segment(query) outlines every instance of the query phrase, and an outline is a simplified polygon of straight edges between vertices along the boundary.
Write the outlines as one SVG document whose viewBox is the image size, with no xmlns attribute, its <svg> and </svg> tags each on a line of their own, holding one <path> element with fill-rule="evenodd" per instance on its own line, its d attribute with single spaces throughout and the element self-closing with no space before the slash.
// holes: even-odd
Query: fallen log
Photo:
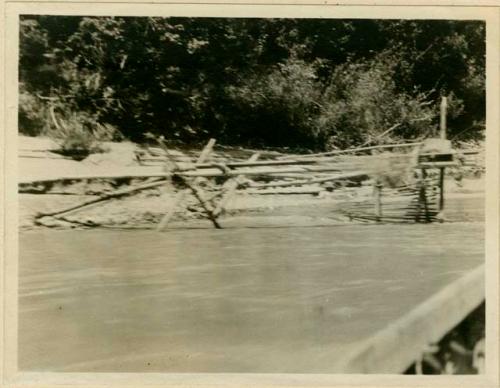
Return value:
<svg viewBox="0 0 500 388">
<path fill-rule="evenodd" d="M 41 183 L 64 182 L 90 180 L 115 180 L 130 179 L 134 179 L 161 178 L 168 178 L 172 175 L 170 173 L 160 172 L 155 173 L 128 173 L 130 174 L 116 173 L 102 174 L 96 175 L 84 174 L 64 176 L 60 177 L 38 178 L 21 178 L 18 182 L 19 185 L 37 184 Z"/>
<path fill-rule="evenodd" d="M 129 188 L 117 190 L 117 191 L 103 195 L 93 199 L 85 201 L 79 204 L 71 206 L 70 207 L 51 212 L 41 213 L 37 213 L 36 219 L 48 216 L 55 216 L 69 213 L 97 203 L 105 201 L 127 195 L 135 192 L 152 188 L 160 186 L 166 183 L 164 179 L 158 181 L 152 182 Z"/>
<path fill-rule="evenodd" d="M 303 161 L 289 160 L 269 160 L 257 161 L 247 160 L 249 161 L 235 162 L 227 162 L 223 164 L 232 169 L 242 167 L 250 167 L 273 166 L 289 165 L 302 164 L 315 164 L 319 162 L 316 160 L 307 160 Z M 204 163 L 195 165 L 196 169 L 200 169 L 213 168 L 218 166 L 218 163 Z"/>
<path fill-rule="evenodd" d="M 186 171 L 176 172 L 177 175 L 185 177 L 203 177 L 207 178 L 224 176 L 233 177 L 240 175 L 251 176 L 279 174 L 289 174 L 319 172 L 339 172 L 335 166 L 306 166 L 300 167 L 296 166 L 282 169 L 271 168 L 253 169 L 246 168 L 240 170 L 236 169 L 225 173 L 219 169 L 199 171 Z M 93 175 L 85 174 L 70 176 L 35 179 L 32 178 L 22 179 L 18 182 L 20 185 L 70 181 L 93 180 L 109 180 L 147 178 L 171 178 L 173 174 L 164 172 L 157 172 L 155 173 L 140 173 L 118 174 L 111 174 Z M 359 173 L 359 175 L 366 175 L 366 173 Z"/>
<path fill-rule="evenodd" d="M 230 176 L 235 176 L 242 175 L 246 176 L 267 175 L 272 174 L 295 173 L 327 172 L 338 172 L 338 169 L 334 166 L 316 166 L 312 165 L 310 166 L 294 166 L 281 169 L 275 168 L 270 168 L 252 169 L 248 168 L 242 169 L 236 169 L 225 173 L 218 169 L 201 171 L 194 171 L 180 172 L 177 174 L 186 177 L 207 177 Z M 356 172 L 356 174 L 362 175 L 366 175 L 366 172 Z M 350 176 L 352 173 L 349 173 Z"/>
</svg>

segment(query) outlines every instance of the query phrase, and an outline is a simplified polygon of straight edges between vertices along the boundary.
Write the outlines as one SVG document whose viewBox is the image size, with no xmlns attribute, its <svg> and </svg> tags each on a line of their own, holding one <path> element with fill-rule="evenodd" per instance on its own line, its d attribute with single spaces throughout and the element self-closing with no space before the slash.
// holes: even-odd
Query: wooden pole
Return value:
<svg viewBox="0 0 500 388">
<path fill-rule="evenodd" d="M 201 177 L 210 178 L 224 176 L 235 177 L 241 175 L 248 176 L 273 175 L 273 177 L 291 175 L 289 174 L 320 173 L 339 172 L 340 168 L 337 164 L 326 165 L 301 165 L 283 168 L 284 169 L 274 168 L 266 168 L 256 169 L 252 168 L 236 169 L 225 173 L 220 169 L 215 168 L 213 169 L 182 171 L 178 171 L 175 175 L 191 178 Z M 110 179 L 108 180 L 121 179 L 171 178 L 172 174 L 168 172 L 157 172 L 153 173 L 145 173 L 111 174 L 113 173 L 98 175 L 77 175 L 53 178 L 28 178 L 22 179 L 17 183 L 21 186 L 66 181 L 79 181 L 95 179 Z M 357 171 L 353 174 L 364 175 L 368 174 L 364 171 Z"/>
<path fill-rule="evenodd" d="M 418 375 L 423 375 L 423 357 L 419 356 L 421 357 L 418 357 L 415 363 L 415 374 Z"/>
<path fill-rule="evenodd" d="M 441 166 L 440 170 L 439 181 L 439 210 L 441 220 L 443 218 L 444 204 L 444 182 L 445 168 Z"/>
<path fill-rule="evenodd" d="M 166 214 L 162 218 L 157 226 L 157 231 L 163 231 L 167 226 L 171 219 L 175 213 L 176 209 L 182 202 L 186 196 L 190 189 L 183 189 L 178 192 Z M 215 144 L 215 139 L 211 138 L 202 151 L 197 160 L 196 164 L 204 163 L 210 154 Z M 194 179 L 194 184 L 197 184 L 199 178 Z M 214 221 L 214 224 L 218 229 L 219 225 Z M 204 207 L 205 211 L 207 209 Z"/>
<path fill-rule="evenodd" d="M 214 209 L 210 203 L 206 199 L 203 190 L 197 187 L 195 182 L 191 183 L 186 179 L 181 177 L 183 180 L 184 185 L 186 185 L 196 198 L 202 207 L 206 214 L 208 219 L 213 223 L 214 227 L 218 229 L 222 229 L 221 225 L 218 223 L 217 218 L 214 214 Z"/>
<path fill-rule="evenodd" d="M 339 168 L 334 165 L 327 165 L 309 166 L 303 165 L 305 166 L 297 166 L 280 169 L 276 168 L 269 168 L 255 169 L 249 168 L 233 170 L 226 173 L 218 169 L 200 171 L 194 170 L 196 171 L 179 172 L 177 175 L 189 178 L 190 177 L 215 177 L 219 176 L 234 177 L 241 175 L 246 176 L 253 176 L 266 175 L 290 173 L 315 173 L 338 172 Z M 354 171 L 348 175 L 367 175 L 367 171 Z M 339 179 L 341 179 L 346 174 L 339 174 Z"/>
<path fill-rule="evenodd" d="M 51 212 L 40 213 L 35 217 L 38 218 L 49 216 L 56 216 L 69 213 L 97 203 L 109 200 L 115 198 L 128 195 L 138 191 L 154 188 L 165 184 L 166 180 L 159 180 L 161 181 L 150 182 L 136 186 L 118 190 L 108 194 L 105 194 L 97 198 L 92 199 L 88 200 L 76 205 L 73 205 L 67 208 Z"/>
<path fill-rule="evenodd" d="M 446 140 L 446 136 L 447 116 L 447 97 L 443 96 L 441 100 L 440 109 L 440 137 L 442 140 Z"/>
<path fill-rule="evenodd" d="M 406 147 L 413 147 L 418 146 L 422 144 L 422 142 L 413 142 L 411 143 L 407 143 L 391 144 L 371 146 L 361 147 L 341 150 L 337 150 L 326 152 L 312 154 L 294 155 L 287 155 L 277 158 L 280 160 L 310 158 L 310 157 L 325 156 L 339 155 L 340 154 L 358 152 L 370 150 L 381 149 L 401 148 Z"/>
<path fill-rule="evenodd" d="M 379 222 L 381 221 L 382 214 L 381 193 L 382 185 L 378 179 L 375 183 L 374 187 L 375 203 L 375 209 L 376 221 Z"/>
<path fill-rule="evenodd" d="M 240 185 L 240 181 L 243 177 L 243 175 L 239 175 L 230 181 L 226 184 L 226 190 L 224 194 L 215 208 L 213 214 L 214 217 L 218 217 L 225 209 L 226 206 L 229 201 L 235 194 L 237 190 Z M 248 162 L 255 162 L 260 157 L 260 153 L 254 153 L 248 160 Z"/>
<path fill-rule="evenodd" d="M 211 138 L 202 151 L 196 162 L 196 164 L 199 164 L 204 163 L 204 162 L 208 157 L 210 154 L 211 153 L 216 141 L 214 138 Z"/>
<path fill-rule="evenodd" d="M 423 189 L 423 185 L 424 177 L 423 179 L 425 169 L 421 169 L 421 175 L 418 179 L 417 183 L 418 191 L 418 195 L 416 207 L 415 212 L 415 222 L 420 222 L 421 208 L 422 208 L 423 200 L 423 195 L 422 191 Z"/>
<path fill-rule="evenodd" d="M 447 97 L 442 97 L 440 109 L 440 137 L 443 141 L 447 139 Z M 444 182 L 445 168 L 441 166 L 439 176 L 439 212 L 438 219 L 443 221 L 444 217 Z"/>
<path fill-rule="evenodd" d="M 177 208 L 184 199 L 186 195 L 187 191 L 187 190 L 182 189 L 177 193 L 172 202 L 168 210 L 157 225 L 157 230 L 159 231 L 163 231 L 174 215 L 176 211 Z"/>
<path fill-rule="evenodd" d="M 426 184 L 427 172 L 424 168 L 420 171 L 422 172 L 419 190 L 418 207 L 417 205 L 416 221 L 420 223 L 422 208 L 424 213 L 425 221 L 428 222 L 430 221 L 430 217 L 428 209 L 427 196 L 427 189 Z"/>
</svg>

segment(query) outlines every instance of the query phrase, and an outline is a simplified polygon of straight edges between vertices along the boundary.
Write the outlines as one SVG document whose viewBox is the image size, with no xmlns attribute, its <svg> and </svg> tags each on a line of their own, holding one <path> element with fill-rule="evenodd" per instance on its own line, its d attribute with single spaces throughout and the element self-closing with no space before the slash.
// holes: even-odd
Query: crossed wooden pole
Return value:
<svg viewBox="0 0 500 388">
<path fill-rule="evenodd" d="M 181 184 L 184 188 L 179 191 L 169 209 L 158 224 L 157 229 L 159 231 L 165 230 L 168 224 L 188 194 L 191 193 L 197 200 L 201 206 L 207 218 L 211 221 L 215 228 L 221 229 L 222 227 L 217 219 L 223 213 L 228 202 L 233 197 L 241 183 L 242 174 L 230 177 L 224 184 L 221 191 L 209 199 L 200 184 L 202 178 L 199 177 L 191 178 L 174 173 L 172 179 Z M 195 162 L 195 167 L 204 163 L 209 157 L 215 144 L 215 139 L 210 139 Z M 179 169 L 178 165 L 169 155 L 168 150 L 164 143 L 160 141 L 161 145 L 174 168 Z M 258 159 L 259 154 L 255 152 L 248 160 L 248 162 L 254 162 Z M 224 166 L 219 167 L 224 170 L 228 168 Z M 218 202 L 215 201 L 220 198 Z"/>
</svg>

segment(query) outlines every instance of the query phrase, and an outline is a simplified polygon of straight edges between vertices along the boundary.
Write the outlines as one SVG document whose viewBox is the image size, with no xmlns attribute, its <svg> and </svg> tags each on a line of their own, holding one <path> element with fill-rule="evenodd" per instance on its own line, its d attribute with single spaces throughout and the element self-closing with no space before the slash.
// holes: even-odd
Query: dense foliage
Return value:
<svg viewBox="0 0 500 388">
<path fill-rule="evenodd" d="M 450 96 L 449 134 L 456 138 L 480 138 L 483 134 L 485 111 L 485 41 L 484 22 L 469 21 L 267 19 L 23 16 L 21 20 L 20 43 L 20 98 L 19 121 L 20 131 L 33 135 L 65 128 L 80 120 L 79 131 L 99 132 L 100 128 L 115 128 L 127 138 L 141 141 L 148 132 L 164 135 L 168 139 L 186 142 L 198 142 L 213 137 L 226 144 L 299 147 L 317 150 L 420 138 L 432 135 L 437 128 L 439 99 L 443 95 Z"/>
</svg>

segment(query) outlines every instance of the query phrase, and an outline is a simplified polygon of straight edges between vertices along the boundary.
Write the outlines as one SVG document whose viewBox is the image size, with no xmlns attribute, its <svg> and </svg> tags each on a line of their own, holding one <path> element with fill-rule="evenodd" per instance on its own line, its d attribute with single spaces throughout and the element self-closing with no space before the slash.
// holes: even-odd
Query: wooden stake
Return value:
<svg viewBox="0 0 500 388">
<path fill-rule="evenodd" d="M 444 173 L 445 169 L 446 168 L 442 167 L 440 169 L 440 177 L 439 181 L 440 193 L 439 205 L 439 209 L 441 212 L 444 208 Z"/>
<path fill-rule="evenodd" d="M 447 124 L 447 98 L 443 96 L 441 100 L 440 109 L 440 138 L 444 140 L 448 137 L 446 136 Z"/>
<path fill-rule="evenodd" d="M 415 365 L 415 374 L 418 375 L 423 375 L 423 359 L 424 358 L 420 357 L 416 360 Z"/>
<path fill-rule="evenodd" d="M 377 180 L 375 183 L 374 187 L 375 203 L 375 211 L 377 223 L 381 221 L 382 213 L 381 194 L 382 184 Z"/>
<path fill-rule="evenodd" d="M 419 194 L 417 207 L 415 216 L 416 218 L 416 222 L 420 222 L 422 207 L 423 209 L 426 223 L 431 221 L 429 212 L 427 200 L 426 185 L 426 181 L 427 173 L 425 169 L 421 169 L 422 173 L 421 180 L 419 184 Z"/>
<path fill-rule="evenodd" d="M 445 220 L 444 219 L 444 184 L 445 168 L 441 166 L 440 170 L 439 181 L 439 210 L 438 219 L 441 221 Z"/>
<path fill-rule="evenodd" d="M 187 191 L 183 189 L 184 190 L 180 190 L 174 198 L 170 207 L 167 212 L 162 218 L 158 224 L 156 229 L 159 231 L 163 231 L 174 215 L 178 206 L 179 206 L 185 197 L 187 192 Z"/>
<path fill-rule="evenodd" d="M 239 175 L 231 180 L 228 184 L 226 190 L 227 190 L 215 208 L 213 214 L 216 218 L 224 211 L 226 206 L 229 201 L 235 194 L 237 190 L 240 185 L 240 181 L 243 177 L 243 175 Z M 259 153 L 254 153 L 248 160 L 248 162 L 256 162 L 260 155 Z"/>
<path fill-rule="evenodd" d="M 442 97 L 440 109 L 440 138 L 446 141 L 447 135 L 447 97 Z M 444 209 L 444 182 L 445 168 L 441 166 L 440 170 L 439 181 L 439 189 L 440 193 L 439 202 L 439 219 L 442 220 L 445 218 L 443 213 Z"/>
<path fill-rule="evenodd" d="M 184 178 L 184 184 L 191 190 L 193 194 L 199 202 L 206 214 L 208 218 L 213 224 L 217 229 L 222 229 L 221 225 L 218 223 L 217 218 L 214 214 L 214 210 L 211 204 L 206 200 L 204 195 L 204 191 L 193 184 L 189 182 Z"/>
<path fill-rule="evenodd" d="M 216 141 L 215 139 L 211 138 L 207 144 L 205 146 L 198 158 L 196 162 L 196 164 L 200 164 L 205 162 L 205 161 L 209 156 L 212 151 Z"/>
</svg>

